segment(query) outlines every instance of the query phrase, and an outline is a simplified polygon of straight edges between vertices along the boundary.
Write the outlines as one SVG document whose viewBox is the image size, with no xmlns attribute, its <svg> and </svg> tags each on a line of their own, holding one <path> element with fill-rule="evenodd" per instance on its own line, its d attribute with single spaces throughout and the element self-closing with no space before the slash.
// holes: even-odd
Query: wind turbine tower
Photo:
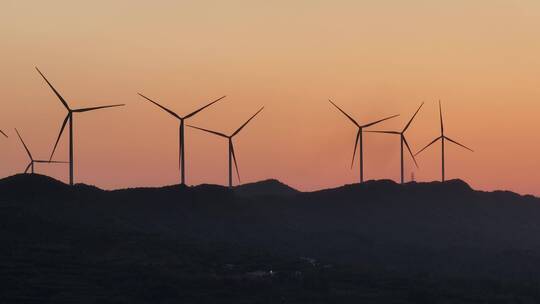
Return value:
<svg viewBox="0 0 540 304">
<path fill-rule="evenodd" d="M 401 131 L 368 131 L 366 132 L 378 133 L 398 135 L 400 138 L 400 146 L 401 144 L 400 150 L 401 166 L 400 164 L 401 172 L 400 170 L 401 184 L 405 183 L 404 182 L 404 146 L 406 147 L 410 154 L 417 168 L 418 166 L 414 155 L 405 136 L 405 132 L 407 131 L 415 117 L 418 113 L 422 107 L 424 103 L 422 103 L 409 121 Z"/>
<path fill-rule="evenodd" d="M 353 167 L 354 161 L 357 148 L 359 145 L 359 161 L 360 179 L 360 183 L 364 183 L 364 166 L 363 145 L 363 135 L 364 129 L 380 123 L 390 119 L 396 117 L 400 115 L 395 115 L 391 116 L 369 123 L 361 125 L 347 113 L 339 107 L 331 100 L 328 101 L 334 106 L 352 122 L 357 128 L 357 132 L 351 165 L 351 169 Z"/>
<path fill-rule="evenodd" d="M 62 135 L 67 123 L 69 122 L 69 184 L 72 185 L 74 184 L 74 151 L 73 128 L 73 119 L 75 113 L 80 113 L 92 111 L 100 109 L 110 108 L 115 107 L 124 106 L 124 104 L 119 104 L 100 106 L 83 108 L 73 109 L 69 106 L 67 102 L 53 86 L 39 69 L 37 67 L 35 68 L 61 102 L 67 111 L 67 114 L 62 124 L 60 131 L 53 149 L 49 160 L 52 160 L 57 146 L 60 139 Z"/>
<path fill-rule="evenodd" d="M 227 135 L 223 133 L 214 131 L 207 129 L 202 128 L 195 126 L 189 125 L 190 127 L 210 133 L 226 139 L 228 140 L 228 159 L 229 157 L 228 166 L 228 180 L 229 188 L 232 188 L 233 184 L 232 170 L 232 166 L 233 160 L 236 170 L 239 183 L 240 181 L 240 176 L 236 157 L 233 142 L 233 138 L 256 116 L 265 108 L 262 107 L 242 125 L 235 131 L 231 135 Z"/>
<path fill-rule="evenodd" d="M 35 171 L 34 168 L 34 164 L 37 163 L 68 163 L 64 161 L 39 160 L 35 160 L 32 155 L 29 149 L 25 143 L 17 129 L 15 129 L 16 133 L 18 136 L 30 160 L 29 164 L 27 166 L 24 171 L 24 173 L 28 173 L 29 169 L 32 175 Z"/>
<path fill-rule="evenodd" d="M 137 94 L 160 108 L 174 117 L 179 121 L 179 160 L 180 176 L 180 180 L 181 184 L 185 185 L 186 181 L 185 172 L 185 142 L 184 144 L 185 137 L 184 133 L 185 127 L 185 120 L 190 118 L 194 116 L 201 111 L 212 105 L 225 98 L 227 96 L 223 96 L 190 113 L 184 116 L 180 116 L 176 113 L 153 100 L 139 93 Z"/>
<path fill-rule="evenodd" d="M 457 145 L 472 152 L 474 152 L 473 150 L 462 144 L 446 136 L 444 132 L 444 126 L 443 119 L 441 102 L 439 101 L 440 124 L 440 129 L 441 135 L 428 144 L 418 152 L 415 155 L 415 156 L 419 154 L 435 143 L 440 140 L 441 142 L 441 173 L 442 177 L 441 179 L 444 183 L 445 179 L 445 142 L 447 141 Z"/>
</svg>

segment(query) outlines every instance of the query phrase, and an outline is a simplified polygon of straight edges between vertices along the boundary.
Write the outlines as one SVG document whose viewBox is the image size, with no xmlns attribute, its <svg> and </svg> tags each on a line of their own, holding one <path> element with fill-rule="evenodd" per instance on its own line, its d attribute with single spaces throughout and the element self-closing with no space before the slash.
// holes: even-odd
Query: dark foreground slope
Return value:
<svg viewBox="0 0 540 304">
<path fill-rule="evenodd" d="M 233 190 L 211 185 L 192 187 L 176 186 L 105 191 L 85 185 L 70 187 L 44 176 L 17 175 L 0 181 L 0 303 L 319 303 L 474 303 L 478 302 L 523 303 L 540 302 L 540 199 L 503 192 L 477 192 L 461 181 L 400 185 L 386 180 L 303 194 L 274 180 L 239 187 Z"/>
</svg>

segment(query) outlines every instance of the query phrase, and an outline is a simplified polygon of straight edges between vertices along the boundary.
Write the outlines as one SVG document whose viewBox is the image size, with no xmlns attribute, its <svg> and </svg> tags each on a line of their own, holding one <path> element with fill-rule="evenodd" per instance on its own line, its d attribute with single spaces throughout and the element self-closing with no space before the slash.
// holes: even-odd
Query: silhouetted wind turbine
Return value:
<svg viewBox="0 0 540 304">
<path fill-rule="evenodd" d="M 32 155 L 29 149 L 22 138 L 17 129 L 15 129 L 16 133 L 18 136 L 27 153 L 30 160 L 30 162 L 26 168 L 25 169 L 24 173 L 27 173 L 30 168 L 32 174 L 34 174 L 34 164 L 37 163 L 68 163 L 64 161 L 39 160 L 35 160 Z"/>
<path fill-rule="evenodd" d="M 179 160 L 180 176 L 181 184 L 185 184 L 185 149 L 184 138 L 185 140 L 184 131 L 184 121 L 189 118 L 192 117 L 201 111 L 217 102 L 226 97 L 227 96 L 223 96 L 211 102 L 189 114 L 182 117 L 177 114 L 171 110 L 163 106 L 149 98 L 139 93 L 137 94 L 151 102 L 174 117 L 179 120 L 180 124 L 179 129 Z"/>
<path fill-rule="evenodd" d="M 124 104 L 118 104 L 75 109 L 71 109 L 66 101 L 53 86 L 39 69 L 36 66 L 36 69 L 62 103 L 68 112 L 64 120 L 62 125 L 57 139 L 50 157 L 50 160 L 52 160 L 55 151 L 62 134 L 67 123 L 69 120 L 69 182 L 72 186 L 74 182 L 74 172 L 73 168 L 74 164 L 73 147 L 73 113 L 79 113 L 114 107 L 124 106 Z"/>
<path fill-rule="evenodd" d="M 1 129 L 0 132 L 4 137 L 8 138 L 8 136 L 5 132 L 4 133 Z"/>
<path fill-rule="evenodd" d="M 406 139 L 405 134 L 405 133 L 410 126 L 415 117 L 420 110 L 424 103 L 422 101 L 422 103 L 414 114 L 410 120 L 402 130 L 403 131 L 367 131 L 365 132 L 378 133 L 393 134 L 398 135 L 400 136 L 401 152 L 400 151 L 401 159 L 401 184 L 405 183 L 404 182 L 404 145 L 406 146 L 417 168 L 419 166 L 418 165 L 411 149 Z"/>
<path fill-rule="evenodd" d="M 229 188 L 233 187 L 232 186 L 232 161 L 234 161 L 235 168 L 237 173 L 238 181 L 241 182 L 239 172 L 238 166 L 236 158 L 232 139 L 236 135 L 257 115 L 265 108 L 262 107 L 242 125 L 234 132 L 230 135 L 226 135 L 226 134 L 206 129 L 190 125 L 187 126 L 210 133 L 228 139 L 228 146 L 229 168 Z"/>
<path fill-rule="evenodd" d="M 400 115 L 395 115 L 384 118 L 367 124 L 361 125 L 349 115 L 335 104 L 332 100 L 329 99 L 329 102 L 333 105 L 343 114 L 350 120 L 355 124 L 358 129 L 356 137 L 351 166 L 352 169 L 356 152 L 357 146 L 359 146 L 359 153 L 360 183 L 364 182 L 363 164 L 363 129 L 377 124 L 395 117 Z"/>
<path fill-rule="evenodd" d="M 440 140 L 441 140 L 442 172 L 442 180 L 444 183 L 445 179 L 445 142 L 446 140 L 464 148 L 472 152 L 474 152 L 473 150 L 460 143 L 445 136 L 444 132 L 444 128 L 441 103 L 439 100 L 440 120 L 441 135 L 435 139 L 418 152 L 415 155 L 415 156 L 419 154 L 433 144 Z"/>
</svg>

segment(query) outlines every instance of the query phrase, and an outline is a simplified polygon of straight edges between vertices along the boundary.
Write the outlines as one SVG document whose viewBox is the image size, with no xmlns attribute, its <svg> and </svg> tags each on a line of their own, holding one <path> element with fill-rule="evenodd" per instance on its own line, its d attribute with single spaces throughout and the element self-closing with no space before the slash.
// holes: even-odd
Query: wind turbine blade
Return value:
<svg viewBox="0 0 540 304">
<path fill-rule="evenodd" d="M 30 168 L 32 164 L 32 162 L 30 162 L 26 168 L 24 172 L 25 174 L 29 172 L 28 171 Z"/>
<path fill-rule="evenodd" d="M 390 119 L 398 116 L 400 115 L 395 115 L 391 116 L 378 120 L 374 122 L 369 123 L 362 126 L 360 127 L 365 128 L 366 128 L 374 125 L 379 123 Z"/>
<path fill-rule="evenodd" d="M 66 164 L 70 162 L 64 161 L 59 161 L 43 160 L 34 160 L 34 163 L 47 163 L 62 164 Z"/>
<path fill-rule="evenodd" d="M 415 117 L 418 113 L 424 104 L 424 102 L 421 103 L 421 104 L 410 120 L 405 127 L 402 132 L 404 132 L 408 129 Z"/>
<path fill-rule="evenodd" d="M 151 102 L 163 110 L 167 112 L 178 119 L 182 119 L 181 117 L 171 110 L 163 106 L 149 98 L 145 96 L 140 93 L 137 94 L 139 95 L 147 100 Z"/>
<path fill-rule="evenodd" d="M 405 137 L 403 135 L 403 140 L 405 144 L 417 168 L 419 168 L 418 164 L 412 151 Z"/>
<path fill-rule="evenodd" d="M 444 127 L 443 122 L 442 109 L 441 102 L 439 99 L 439 103 L 440 117 L 440 122 L 441 130 L 441 134 L 444 134 Z"/>
<path fill-rule="evenodd" d="M 15 129 L 16 133 L 18 136 L 26 151 L 30 159 L 33 160 L 33 158 L 29 150 L 21 136 L 16 128 Z"/>
<path fill-rule="evenodd" d="M 46 82 L 60 100 L 67 110 L 69 111 L 70 109 L 66 101 L 65 100 L 53 86 L 44 75 L 37 67 L 35 67 L 38 72 Z"/>
<path fill-rule="evenodd" d="M 187 125 L 187 126 L 210 133 L 223 137 L 228 138 L 230 137 L 222 133 L 206 129 L 191 125 Z"/>
<path fill-rule="evenodd" d="M 445 136 L 444 137 L 445 139 L 451 142 L 468 150 L 472 152 L 474 152 L 473 150 L 460 143 Z"/>
<path fill-rule="evenodd" d="M 71 116 L 71 113 L 69 113 L 64 120 L 62 125 L 58 136 L 51 154 L 50 159 L 51 161 L 53 157 L 58 144 L 60 139 L 62 135 L 66 125 Z"/>
<path fill-rule="evenodd" d="M 225 98 L 226 97 L 225 95 L 221 97 L 200 108 L 193 112 L 183 117 L 185 119 L 189 118 L 195 115 L 206 108 L 221 100 Z"/>
<path fill-rule="evenodd" d="M 238 167 L 237 160 L 235 154 L 234 147 L 231 143 L 231 151 L 232 155 L 236 170 L 239 183 L 241 183 L 241 181 Z"/>
<path fill-rule="evenodd" d="M 415 154 L 414 155 L 416 156 L 422 152 L 430 146 L 442 138 L 442 136 L 441 136 L 439 137 L 438 137 L 431 142 L 418 152 Z"/>
<path fill-rule="evenodd" d="M 396 131 L 380 131 L 376 130 L 372 131 L 366 130 L 365 132 L 371 133 L 375 133 L 392 134 L 401 135 L 401 133 Z"/>
<path fill-rule="evenodd" d="M 353 122 L 356 126 L 360 127 L 360 125 L 355 121 L 357 120 L 355 120 L 343 110 L 339 107 L 330 99 L 328 101 L 333 105 L 343 114 Z"/>
<path fill-rule="evenodd" d="M 7 138 L 8 138 L 8 135 L 1 130 L 0 129 L 0 133 Z"/>
<path fill-rule="evenodd" d="M 353 152 L 352 160 L 351 165 L 351 170 L 353 166 L 354 165 L 354 161 L 356 152 L 358 145 L 360 135 L 360 131 L 361 133 L 362 131 L 360 128 L 357 132 L 356 138 L 355 140 L 355 144 Z"/>
<path fill-rule="evenodd" d="M 248 123 L 264 109 L 264 106 L 263 106 L 241 126 L 230 136 L 232 137 L 239 133 Z"/>
<path fill-rule="evenodd" d="M 77 112 L 78 113 L 90 111 L 101 109 L 110 108 L 116 107 L 125 106 L 125 104 L 117 104 L 113 105 L 99 106 L 95 107 L 83 108 L 73 110 L 73 112 Z"/>
</svg>

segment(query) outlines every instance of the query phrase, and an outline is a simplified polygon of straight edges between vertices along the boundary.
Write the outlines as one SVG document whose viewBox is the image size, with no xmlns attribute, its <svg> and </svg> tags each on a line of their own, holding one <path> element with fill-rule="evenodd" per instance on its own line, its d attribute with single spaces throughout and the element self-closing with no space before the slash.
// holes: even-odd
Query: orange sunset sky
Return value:
<svg viewBox="0 0 540 304">
<path fill-rule="evenodd" d="M 427 102 L 409 131 L 408 138 L 415 152 L 438 135 L 438 99 L 442 100 L 448 136 L 474 148 L 474 153 L 449 145 L 447 149 L 447 178 L 461 178 L 480 190 L 504 189 L 539 195 L 540 165 L 540 2 L 536 0 L 480 0 L 428 1 L 424 0 L 246 1 L 16 1 L 4 0 L 0 11 L 1 71 L 0 129 L 9 133 L 10 139 L 0 139 L 0 177 L 22 172 L 28 161 L 13 129 L 17 126 L 36 158 L 48 158 L 66 111 L 34 69 L 37 65 L 74 108 L 124 102 L 126 107 L 75 115 L 75 180 L 109 189 L 136 186 L 155 186 L 178 183 L 178 121 L 136 95 L 139 91 L 183 115 L 224 94 L 227 98 L 188 121 L 192 124 L 228 133 L 233 131 L 263 104 L 266 109 L 236 137 L 235 145 L 243 183 L 274 177 L 300 190 L 313 190 L 358 182 L 358 161 L 349 169 L 356 131 L 353 125 L 326 101 L 330 97 L 363 124 L 395 113 L 402 116 L 372 129 L 395 129 L 403 126 L 422 101 Z M 227 141 L 189 128 L 186 133 L 187 183 L 227 183 Z M 365 136 L 365 179 L 399 179 L 399 138 L 370 133 Z M 407 180 L 413 170 L 418 181 L 440 179 L 440 145 L 418 156 L 419 169 L 414 169 L 410 158 L 406 157 Z M 67 182 L 67 165 L 36 166 L 36 170 Z M 57 159 L 68 159 L 67 135 L 58 147 Z"/>
</svg>

